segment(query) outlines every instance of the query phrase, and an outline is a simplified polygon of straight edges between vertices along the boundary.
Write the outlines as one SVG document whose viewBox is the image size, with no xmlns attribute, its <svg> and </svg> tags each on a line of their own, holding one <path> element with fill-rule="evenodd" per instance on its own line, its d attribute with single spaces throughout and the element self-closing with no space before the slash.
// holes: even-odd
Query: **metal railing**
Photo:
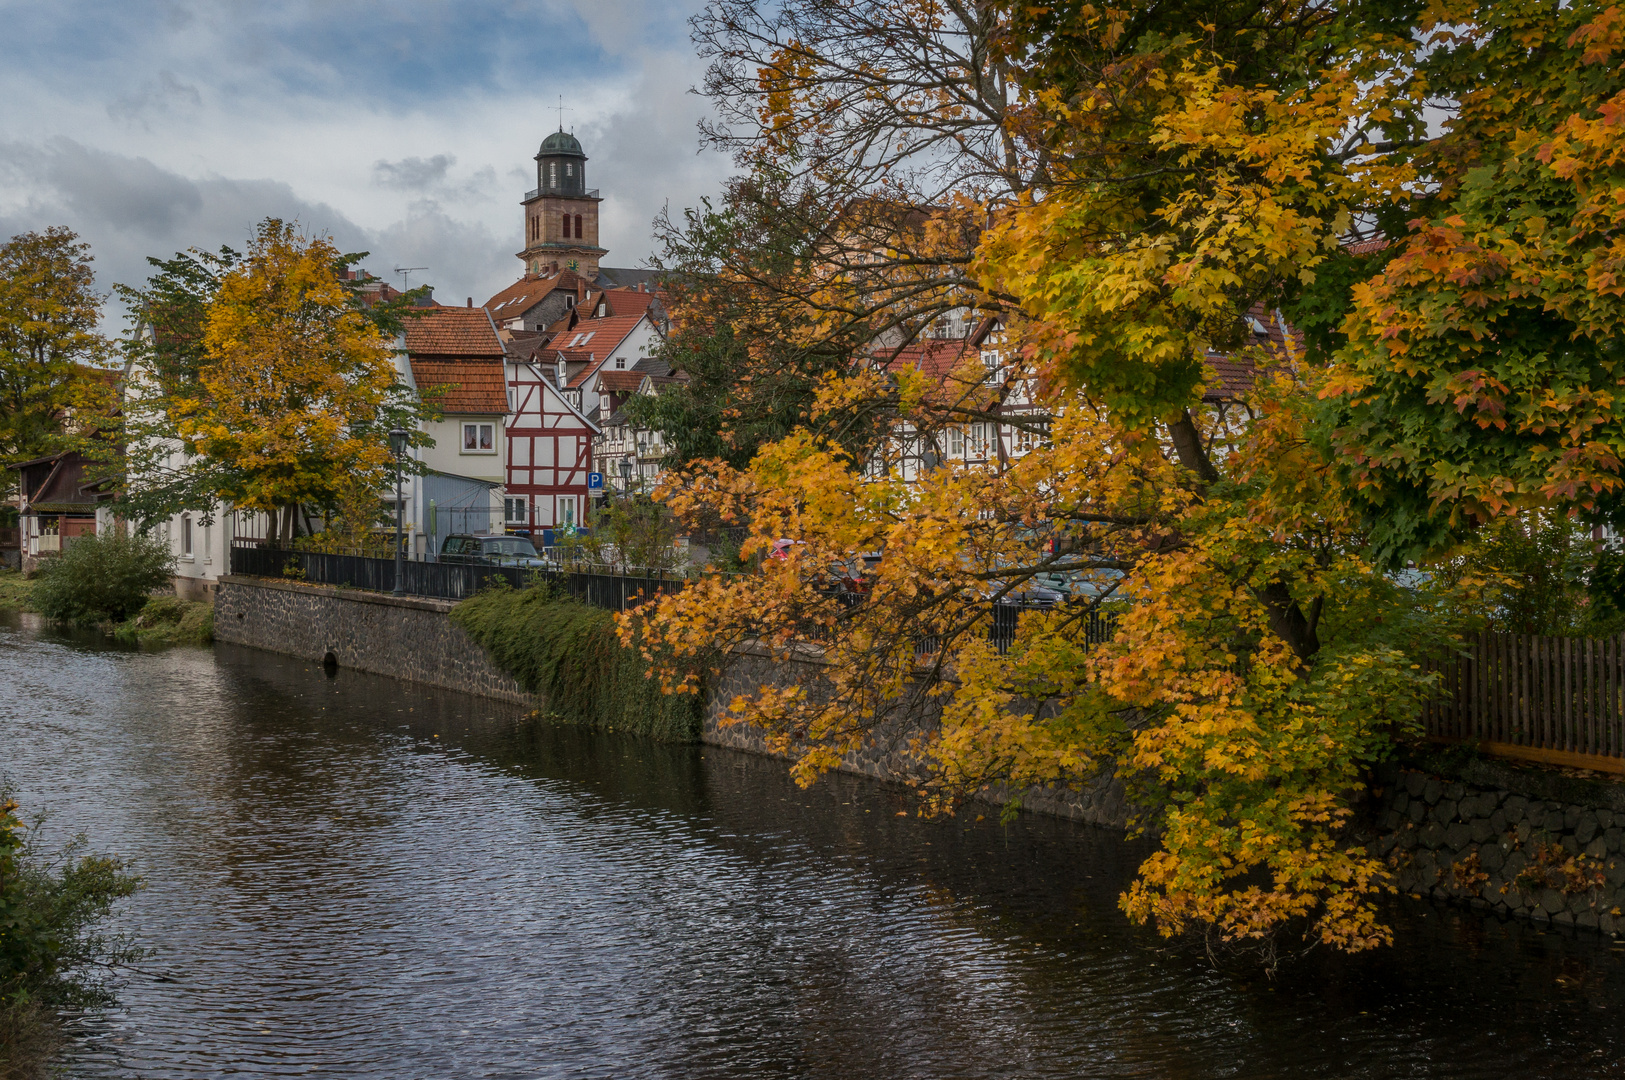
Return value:
<svg viewBox="0 0 1625 1080">
<path fill-rule="evenodd" d="M 482 589 L 503 583 L 519 589 L 540 582 L 552 583 L 565 593 L 589 605 L 612 611 L 625 611 L 658 594 L 680 591 L 688 582 L 656 574 L 586 573 L 519 566 L 507 566 L 445 559 L 430 561 L 419 558 L 406 560 L 402 566 L 401 591 L 412 596 L 452 600 L 467 599 Z M 297 581 L 381 592 L 395 591 L 395 560 L 360 554 L 326 553 L 283 548 L 264 544 L 239 542 L 231 549 L 232 574 Z"/>
</svg>

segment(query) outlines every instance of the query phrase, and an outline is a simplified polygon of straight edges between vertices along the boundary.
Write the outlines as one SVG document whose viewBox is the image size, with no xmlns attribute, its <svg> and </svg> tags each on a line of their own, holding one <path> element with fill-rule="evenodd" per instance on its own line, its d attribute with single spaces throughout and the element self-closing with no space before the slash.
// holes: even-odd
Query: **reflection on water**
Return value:
<svg viewBox="0 0 1625 1080">
<path fill-rule="evenodd" d="M 1125 925 L 1115 900 L 1139 853 L 1110 834 L 1046 818 L 920 823 L 898 791 L 840 776 L 804 793 L 772 762 L 713 748 L 680 748 L 532 723 L 511 707 L 228 647 L 155 653 L 115 650 L 15 622 L 0 627 L 0 760 L 28 803 L 55 809 L 54 828 L 135 858 L 152 885 L 123 910 L 173 981 L 131 976 L 117 1012 L 85 1022 L 69 1068 L 73 1077 L 322 1076 L 363 1077 L 1625 1077 L 1625 978 L 1613 943 L 1417 905 L 1396 912 L 1400 947 L 1369 958 L 1318 957 L 1271 982 L 1212 971 L 1195 956 Z"/>
</svg>

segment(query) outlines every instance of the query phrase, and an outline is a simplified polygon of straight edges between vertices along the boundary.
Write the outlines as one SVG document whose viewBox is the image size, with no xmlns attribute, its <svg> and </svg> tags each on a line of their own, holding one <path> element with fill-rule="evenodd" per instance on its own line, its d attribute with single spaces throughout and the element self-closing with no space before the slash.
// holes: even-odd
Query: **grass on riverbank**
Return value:
<svg viewBox="0 0 1625 1080">
<path fill-rule="evenodd" d="M 153 596 L 133 617 L 118 623 L 99 621 L 87 625 L 120 640 L 149 646 L 184 645 L 209 645 L 212 641 L 214 611 L 211 604 L 183 600 L 173 594 Z M 36 612 L 32 594 L 35 583 L 17 571 L 0 571 L 0 612 Z"/>
<path fill-rule="evenodd" d="M 0 612 L 12 612 L 33 611 L 31 599 L 33 583 L 27 579 L 18 571 L 8 569 L 0 571 Z"/>
<path fill-rule="evenodd" d="M 520 590 L 501 587 L 488 589 L 454 607 L 450 618 L 490 654 L 497 666 L 542 699 L 544 713 L 562 721 L 644 734 L 669 742 L 697 741 L 701 725 L 701 700 L 695 695 L 663 695 L 658 682 L 646 676 L 647 663 L 636 651 L 620 646 L 611 614 L 562 596 L 544 584 Z"/>
<path fill-rule="evenodd" d="M 213 639 L 214 609 L 210 604 L 183 600 L 176 596 L 154 596 L 133 618 L 109 627 L 111 634 L 118 639 L 148 645 L 209 645 Z"/>
</svg>

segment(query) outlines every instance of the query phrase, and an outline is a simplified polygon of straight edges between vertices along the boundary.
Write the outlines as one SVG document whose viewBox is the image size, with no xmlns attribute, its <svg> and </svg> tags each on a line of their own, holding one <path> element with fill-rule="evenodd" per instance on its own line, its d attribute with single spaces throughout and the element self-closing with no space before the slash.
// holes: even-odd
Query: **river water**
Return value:
<svg viewBox="0 0 1625 1080">
<path fill-rule="evenodd" d="M 125 651 L 16 620 L 0 625 L 0 764 L 29 808 L 49 807 L 56 836 L 85 831 L 96 848 L 129 856 L 151 882 L 118 916 L 155 954 L 150 973 L 124 977 L 119 1008 L 76 1025 L 69 1077 L 1008 1077 L 1625 1077 L 1625 943 L 1527 927 L 1409 901 L 1394 910 L 1398 947 L 1364 958 L 1312 957 L 1270 981 L 1245 970 L 1216 971 L 1193 951 L 1126 925 L 1115 900 L 1141 852 L 1110 833 L 1041 817 L 920 822 L 901 792 L 843 776 L 801 792 L 778 763 L 714 748 L 678 747 L 536 723 L 507 706 L 240 649 Z"/>
</svg>

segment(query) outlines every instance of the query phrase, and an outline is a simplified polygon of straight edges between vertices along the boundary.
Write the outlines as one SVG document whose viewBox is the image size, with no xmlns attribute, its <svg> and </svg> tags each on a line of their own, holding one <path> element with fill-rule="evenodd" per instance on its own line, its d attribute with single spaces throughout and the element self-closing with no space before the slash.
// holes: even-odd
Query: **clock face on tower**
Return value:
<svg viewBox="0 0 1625 1080">
<path fill-rule="evenodd" d="M 579 260 L 572 259 L 567 263 L 567 267 L 570 271 L 574 272 L 579 270 Z"/>
</svg>

